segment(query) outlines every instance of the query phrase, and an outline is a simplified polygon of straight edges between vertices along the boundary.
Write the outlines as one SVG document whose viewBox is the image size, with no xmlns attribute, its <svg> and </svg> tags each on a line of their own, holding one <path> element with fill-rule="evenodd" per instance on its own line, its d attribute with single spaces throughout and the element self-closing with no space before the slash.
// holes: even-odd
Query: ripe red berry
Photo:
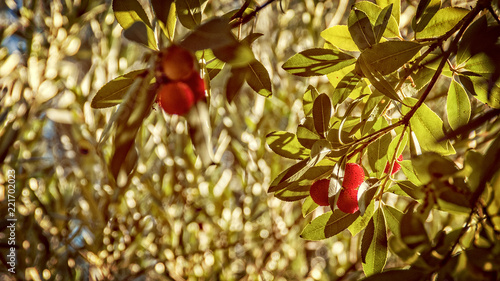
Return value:
<svg viewBox="0 0 500 281">
<path fill-rule="evenodd" d="M 401 165 L 397 162 L 399 162 L 403 160 L 403 155 L 400 155 L 397 159 L 397 160 L 394 164 L 391 174 L 392 175 L 399 171 L 401 169 Z M 384 172 L 386 175 L 389 171 L 390 167 L 390 163 L 387 163 L 385 169 L 384 168 Z"/>
<path fill-rule="evenodd" d="M 328 179 L 322 179 L 313 183 L 310 188 L 310 195 L 315 203 L 321 206 L 329 206 L 328 197 L 328 192 L 330 180 Z"/>
<path fill-rule="evenodd" d="M 197 71 L 193 71 L 191 75 L 184 82 L 189 85 L 194 95 L 195 101 L 196 102 L 200 100 L 205 99 L 205 84 L 203 79 L 202 79 Z"/>
<path fill-rule="evenodd" d="M 166 49 L 161 60 L 162 69 L 167 78 L 174 80 L 183 80 L 189 78 L 194 71 L 194 57 L 191 52 L 181 47 L 173 45 Z"/>
<path fill-rule="evenodd" d="M 357 197 L 358 190 L 357 188 L 351 189 L 343 188 L 340 193 L 339 196 L 337 203 L 337 206 L 342 212 L 347 213 L 354 213 L 359 209 Z"/>
<path fill-rule="evenodd" d="M 188 112 L 194 103 L 194 95 L 190 87 L 186 84 L 182 82 L 172 82 L 165 84 L 161 85 L 158 90 L 158 102 L 159 104 L 167 114 L 172 114 L 183 115 Z"/>
<path fill-rule="evenodd" d="M 348 190 L 357 188 L 364 182 L 364 178 L 365 176 L 363 168 L 358 164 L 354 163 L 347 163 L 345 169 L 344 177 L 342 185 L 345 189 L 349 189 Z"/>
</svg>

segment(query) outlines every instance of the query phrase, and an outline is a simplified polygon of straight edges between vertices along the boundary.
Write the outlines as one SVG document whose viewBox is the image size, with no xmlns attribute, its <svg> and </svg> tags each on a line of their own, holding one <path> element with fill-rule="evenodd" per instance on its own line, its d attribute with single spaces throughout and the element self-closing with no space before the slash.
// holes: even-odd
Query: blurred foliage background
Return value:
<svg viewBox="0 0 500 281">
<path fill-rule="evenodd" d="M 245 27 L 264 34 L 253 46 L 253 51 L 269 72 L 273 83 L 273 97 L 264 98 L 245 86 L 233 103 L 227 103 L 224 94 L 225 77 L 230 73 L 222 73 L 211 82 L 210 112 L 217 165 L 204 170 L 194 154 L 184 118 L 176 116 L 168 116 L 157 107 L 145 121 L 138 134 L 134 153 L 128 155 L 126 162 L 132 174 L 129 182 L 120 188 L 111 188 L 107 163 L 113 148 L 113 140 L 99 141 L 115 108 L 97 110 L 90 107 L 92 97 L 107 81 L 132 70 L 144 68 L 148 59 L 142 47 L 126 40 L 113 15 L 110 1 L 86 0 L 8 0 L 0 2 L 0 161 L 0 214 L 7 213 L 5 175 L 10 168 L 16 170 L 17 270 L 13 276 L 4 267 L 7 247 L 0 243 L 0 280 L 355 280 L 361 276 L 359 254 L 360 238 L 347 233 L 322 241 L 304 241 L 298 236 L 309 219 L 303 219 L 300 204 L 281 202 L 266 193 L 273 178 L 293 162 L 270 152 L 265 143 L 265 134 L 277 130 L 293 130 L 303 116 L 301 98 L 309 83 L 321 92 L 333 90 L 326 77 L 303 79 L 285 73 L 280 67 L 290 56 L 304 49 L 324 45 L 319 33 L 326 28 L 346 21 L 352 0 L 331 1 L 297 0 L 276 2 L 261 11 L 251 25 Z M 241 7 L 242 1 L 208 1 L 203 18 L 223 14 Z M 402 2 L 401 27 L 405 36 L 418 2 Z M 0 241 L 6 239 L 6 222 L 1 222 Z M 180 38 L 189 31 L 178 25 L 176 37 Z M 389 258 L 389 267 L 398 265 L 398 260 Z M 151 17 L 147 1 L 141 1 Z"/>
</svg>

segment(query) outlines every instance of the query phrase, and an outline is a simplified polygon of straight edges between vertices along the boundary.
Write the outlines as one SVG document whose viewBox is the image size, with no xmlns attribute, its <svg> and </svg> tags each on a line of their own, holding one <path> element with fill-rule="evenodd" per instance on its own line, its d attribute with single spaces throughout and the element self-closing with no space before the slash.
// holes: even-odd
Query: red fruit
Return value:
<svg viewBox="0 0 500 281">
<path fill-rule="evenodd" d="M 203 79 L 202 79 L 197 71 L 193 71 L 191 75 L 184 82 L 189 85 L 194 95 L 195 101 L 196 102 L 200 100 L 205 99 L 205 84 Z"/>
<path fill-rule="evenodd" d="M 343 212 L 346 213 L 355 213 L 359 208 L 357 198 L 358 188 L 350 189 L 345 188 L 341 190 L 337 203 L 337 207 Z"/>
<path fill-rule="evenodd" d="M 194 103 L 194 95 L 190 87 L 186 84 L 182 82 L 172 82 L 161 85 L 158 90 L 158 100 L 159 104 L 163 109 L 166 113 L 171 114 L 183 115 L 188 112 Z"/>
<path fill-rule="evenodd" d="M 403 155 L 400 155 L 397 159 L 397 160 L 394 164 L 391 174 L 392 175 L 399 171 L 401 168 L 400 164 L 398 162 L 402 161 L 403 159 Z M 390 168 L 390 164 L 388 163 L 387 162 L 385 169 L 384 168 L 384 173 L 388 173 Z"/>
<path fill-rule="evenodd" d="M 181 47 L 174 45 L 167 48 L 162 58 L 161 64 L 163 71 L 168 78 L 172 80 L 183 80 L 189 78 L 194 71 L 194 57 L 191 52 Z"/>
<path fill-rule="evenodd" d="M 363 168 L 359 165 L 355 163 L 347 163 L 345 169 L 344 177 L 342 185 L 345 189 L 350 190 L 358 188 L 364 181 L 365 174 Z"/>
<path fill-rule="evenodd" d="M 310 195 L 315 203 L 321 206 L 329 206 L 328 197 L 328 192 L 330 180 L 328 179 L 322 179 L 313 183 L 310 188 Z"/>
</svg>

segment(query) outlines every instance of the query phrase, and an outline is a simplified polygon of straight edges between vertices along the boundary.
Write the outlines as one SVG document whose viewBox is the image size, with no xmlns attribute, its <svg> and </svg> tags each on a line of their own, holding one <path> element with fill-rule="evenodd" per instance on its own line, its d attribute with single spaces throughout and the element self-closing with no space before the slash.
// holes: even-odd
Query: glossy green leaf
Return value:
<svg viewBox="0 0 500 281">
<path fill-rule="evenodd" d="M 453 28 L 470 11 L 462 8 L 454 7 L 446 7 L 448 8 L 439 9 L 436 13 L 431 19 L 422 31 L 415 33 L 415 38 L 422 39 L 432 38 L 436 38 L 445 34 Z"/>
<path fill-rule="evenodd" d="M 254 91 L 263 96 L 268 97 L 272 94 L 272 87 L 270 78 L 267 69 L 259 61 L 255 60 L 247 66 L 246 76 L 246 80 L 248 84 Z"/>
<path fill-rule="evenodd" d="M 380 74 L 385 75 L 389 74 L 397 70 L 412 59 L 419 51 L 424 46 L 418 43 L 409 41 L 388 41 L 386 42 L 380 43 L 362 52 L 361 57 L 372 67 L 377 70 Z"/>
<path fill-rule="evenodd" d="M 228 102 L 232 102 L 234 98 L 244 84 L 246 76 L 246 69 L 238 68 L 232 68 L 231 70 L 231 74 L 228 79 L 226 85 L 226 97 L 228 101 Z"/>
<path fill-rule="evenodd" d="M 434 16 L 441 6 L 441 0 L 423 0 L 418 3 L 416 14 L 412 21 L 412 28 L 417 32 L 421 31 L 427 26 L 429 22 Z"/>
<path fill-rule="evenodd" d="M 309 49 L 301 52 L 293 56 L 284 63 L 283 69 L 292 74 L 306 77 L 324 75 L 339 70 L 352 64 L 357 60 L 353 57 L 338 50 L 316 48 L 314 49 Z"/>
<path fill-rule="evenodd" d="M 153 30 L 152 26 L 143 8 L 140 3 L 136 0 L 114 0 L 112 4 L 114 14 L 118 22 L 124 30 L 129 28 L 136 22 L 143 22 L 146 26 L 148 42 L 147 46 L 154 50 L 158 49 Z"/>
<path fill-rule="evenodd" d="M 403 216 L 403 212 L 402 212 L 395 208 L 388 205 L 383 205 L 383 212 L 387 225 L 394 235 L 398 237 L 401 237 L 400 232 L 400 228 L 401 220 Z"/>
<path fill-rule="evenodd" d="M 382 209 L 378 208 L 375 212 L 366 229 L 362 239 L 361 251 L 362 263 L 365 274 L 367 276 L 382 272 L 387 260 L 387 253 L 388 249 L 387 242 L 387 233 L 385 221 Z"/>
<path fill-rule="evenodd" d="M 478 100 L 487 105 L 493 108 L 500 108 L 500 80 L 497 80 L 496 83 L 490 83 L 487 79 L 480 75 L 476 74 L 468 73 L 469 75 L 460 75 L 459 78 L 461 83 L 468 92 L 472 95 Z"/>
<path fill-rule="evenodd" d="M 393 5 L 392 12 L 391 11 L 392 16 L 396 21 L 399 24 L 401 12 L 400 1 L 396 0 L 377 0 L 375 1 L 378 6 L 384 8 L 391 4 Z"/>
<path fill-rule="evenodd" d="M 415 133 L 421 148 L 425 152 L 435 152 L 444 155 L 448 155 L 455 154 L 455 150 L 449 141 L 437 142 L 444 137 L 443 122 L 439 116 L 434 112 L 424 103 L 416 111 L 410 120 L 411 130 Z M 413 98 L 406 98 L 404 102 L 409 105 L 416 105 L 417 100 Z M 406 114 L 411 110 L 405 106 L 402 113 Z"/>
<path fill-rule="evenodd" d="M 177 21 L 175 1 L 173 0 L 150 0 L 155 14 L 160 26 L 166 37 L 172 41 L 174 39 L 176 22 Z"/>
<path fill-rule="evenodd" d="M 304 218 L 313 212 L 319 205 L 315 203 L 311 197 L 309 195 L 304 201 L 302 205 L 302 214 Z"/>
<path fill-rule="evenodd" d="M 412 269 L 408 270 L 402 269 L 397 269 L 393 270 L 390 270 L 370 276 L 366 278 L 362 279 L 362 281 L 383 281 L 392 280 L 397 281 L 395 280 L 414 281 L 421 281 L 426 280 L 426 276 L 427 276 L 424 272 L 417 270 Z"/>
<path fill-rule="evenodd" d="M 380 6 L 368 1 L 360 1 L 355 3 L 353 7 L 359 10 L 364 12 L 368 17 L 372 25 L 375 26 L 378 17 L 382 10 Z M 382 37 L 391 38 L 401 38 L 399 30 L 398 22 L 395 18 L 391 16 L 387 25 L 387 27 Z M 399 1 L 394 1 L 397 2 Z"/>
<path fill-rule="evenodd" d="M 373 67 L 367 62 L 363 56 L 360 56 L 357 61 L 357 64 L 365 77 L 369 80 L 372 85 L 379 91 L 391 99 L 398 101 L 402 100 L 392 86 L 378 71 L 378 70 Z"/>
<path fill-rule="evenodd" d="M 328 238 L 338 234 L 344 230 L 356 220 L 359 215 L 359 211 L 353 214 L 346 214 L 339 210 L 335 210 L 334 212 L 331 211 L 320 216 L 316 218 L 307 225 L 303 230 L 300 236 L 304 239 L 309 240 L 320 240 Z"/>
<path fill-rule="evenodd" d="M 387 155 L 388 148 L 391 143 L 392 138 L 390 134 L 385 134 L 369 145 L 367 150 L 368 154 L 368 159 L 369 163 L 372 168 L 377 174 L 379 177 L 385 169 L 385 166 L 388 160 Z"/>
<path fill-rule="evenodd" d="M 457 64 L 460 65 L 468 59 L 475 53 L 474 46 L 477 45 L 481 37 L 484 36 L 484 32 L 488 27 L 487 19 L 485 15 L 475 21 L 469 26 L 460 40 L 456 56 Z"/>
<path fill-rule="evenodd" d="M 312 126 L 307 126 L 307 124 L 297 126 L 297 136 L 298 140 L 304 147 L 308 148 L 312 148 L 313 144 L 318 140 L 322 138 L 315 132 L 314 125 L 312 118 L 310 119 L 312 124 Z"/>
<path fill-rule="evenodd" d="M 390 18 L 391 18 L 392 8 L 393 10 L 393 5 L 391 2 L 391 4 L 382 9 L 382 10 L 378 16 L 375 24 L 373 29 L 374 31 L 375 39 L 376 43 L 380 42 L 380 40 L 382 36 L 385 31 Z"/>
<path fill-rule="evenodd" d="M 469 98 L 464 88 L 459 83 L 454 80 L 452 80 L 448 93 L 447 100 L 447 111 L 448 121 L 451 128 L 455 130 L 461 126 L 468 123 L 471 115 L 471 106 Z"/>
<path fill-rule="evenodd" d="M 143 69 L 139 70 L 136 70 L 120 76 L 112 80 L 107 83 L 97 92 L 92 101 L 91 107 L 96 108 L 104 108 L 114 106 L 122 102 L 123 98 L 127 92 L 130 87 L 138 76 L 143 74 L 148 69 Z M 156 80 L 151 80 L 152 84 Z"/>
<path fill-rule="evenodd" d="M 309 85 L 306 92 L 304 93 L 303 98 L 303 109 L 304 113 L 306 116 L 310 116 L 312 113 L 313 105 L 314 101 L 319 95 L 319 94 L 315 87 L 311 85 Z"/>
<path fill-rule="evenodd" d="M 185 27 L 189 29 L 193 29 L 197 27 L 201 22 L 202 16 L 203 6 L 206 0 L 179 0 L 175 1 L 177 8 L 177 12 L 180 23 Z"/>
<path fill-rule="evenodd" d="M 373 215 L 375 207 L 375 203 L 373 200 L 366 208 L 364 214 L 359 216 L 348 228 L 348 229 L 352 236 L 355 236 L 360 232 L 365 229 L 368 224 L 370 221 Z"/>
<path fill-rule="evenodd" d="M 270 148 L 277 154 L 287 158 L 294 159 L 304 159 L 310 156 L 310 150 L 302 146 L 297 139 L 296 135 L 288 132 L 281 131 L 277 131 L 271 133 L 266 136 L 266 141 Z"/>
<path fill-rule="evenodd" d="M 331 114 L 332 106 L 330 99 L 326 94 L 320 94 L 315 100 L 313 106 L 313 115 L 314 125 L 316 132 L 322 136 L 325 136 L 325 132 L 328 131 Z"/>
<path fill-rule="evenodd" d="M 319 34 L 326 40 L 336 47 L 343 50 L 350 51 L 357 51 L 359 50 L 356 44 L 353 40 L 349 31 L 348 26 L 344 25 L 337 25 L 326 29 Z"/>
<path fill-rule="evenodd" d="M 369 19 L 365 13 L 361 10 L 353 9 L 350 14 L 348 20 L 348 28 L 352 38 L 358 48 L 362 51 L 372 46 L 377 43 L 373 29 L 373 27 Z"/>
<path fill-rule="evenodd" d="M 353 71 L 352 71 L 348 73 L 342 78 L 333 92 L 332 97 L 332 104 L 335 105 L 342 103 L 347 97 L 349 97 L 352 92 L 356 87 L 361 80 L 361 77 Z"/>
</svg>

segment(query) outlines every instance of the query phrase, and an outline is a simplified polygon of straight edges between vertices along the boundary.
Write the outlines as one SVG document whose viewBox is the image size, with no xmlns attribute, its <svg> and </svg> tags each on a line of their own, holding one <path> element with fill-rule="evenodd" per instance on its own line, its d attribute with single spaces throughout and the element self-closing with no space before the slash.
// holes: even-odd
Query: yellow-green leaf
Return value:
<svg viewBox="0 0 500 281">
<path fill-rule="evenodd" d="M 447 100 L 447 111 L 448 121 L 451 128 L 455 130 L 460 127 L 468 123 L 471 115 L 471 106 L 469 98 L 464 88 L 459 83 L 454 80 L 452 80 L 448 93 Z"/>
<path fill-rule="evenodd" d="M 353 40 L 349 31 L 348 26 L 344 25 L 338 25 L 329 28 L 321 32 L 321 36 L 327 41 L 329 42 L 337 48 L 349 51 L 357 51 L 359 50 L 357 46 Z"/>
</svg>

